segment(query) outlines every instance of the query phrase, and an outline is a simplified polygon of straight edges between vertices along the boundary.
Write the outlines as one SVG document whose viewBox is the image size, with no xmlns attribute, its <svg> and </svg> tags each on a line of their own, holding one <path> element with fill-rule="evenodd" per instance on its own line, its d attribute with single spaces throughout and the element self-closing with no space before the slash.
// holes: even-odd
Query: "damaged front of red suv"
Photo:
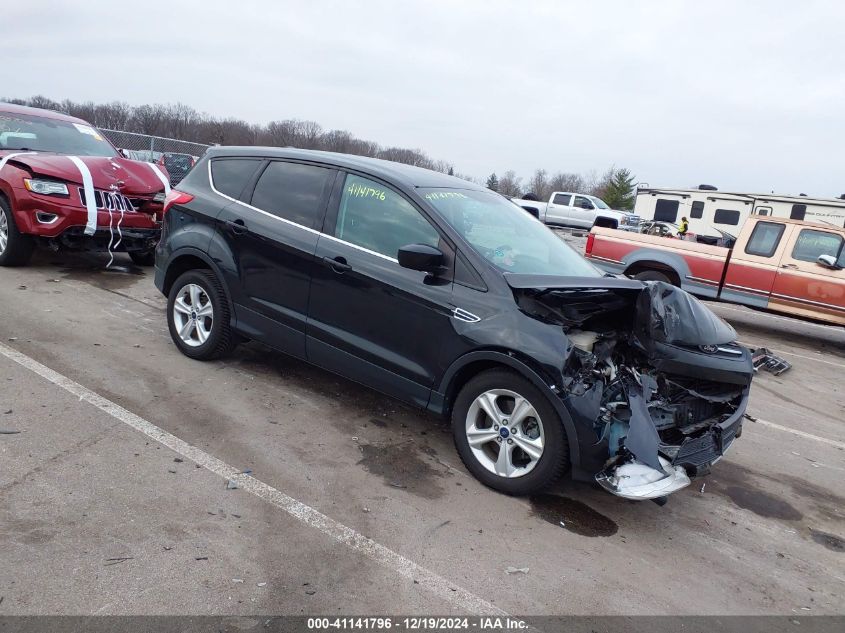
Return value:
<svg viewBox="0 0 845 633">
<path fill-rule="evenodd" d="M 97 130 L 81 120 L 51 112 L 0 104 L 0 187 L 16 230 L 8 238 L 34 239 L 54 249 L 143 252 L 152 251 L 160 236 L 160 227 L 164 196 L 169 186 L 167 174 L 157 166 L 124 158 Z"/>
</svg>

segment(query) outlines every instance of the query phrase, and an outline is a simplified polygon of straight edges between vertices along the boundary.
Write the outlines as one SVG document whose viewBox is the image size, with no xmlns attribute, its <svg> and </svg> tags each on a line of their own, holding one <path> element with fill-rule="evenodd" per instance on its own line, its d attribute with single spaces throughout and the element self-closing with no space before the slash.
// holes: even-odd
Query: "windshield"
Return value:
<svg viewBox="0 0 845 633">
<path fill-rule="evenodd" d="M 0 150 L 13 150 L 44 151 L 83 156 L 115 157 L 117 153 L 113 146 L 94 128 L 88 125 L 23 114 L 0 112 Z"/>
<path fill-rule="evenodd" d="M 496 193 L 472 190 L 437 189 L 422 189 L 420 193 L 481 255 L 503 271 L 515 273 L 599 277 L 603 274 L 541 223 L 521 208 Z"/>
<path fill-rule="evenodd" d="M 610 209 L 610 208 L 604 201 L 599 198 L 595 197 L 591 197 L 592 202 L 593 201 L 597 208 L 602 209 Z"/>
</svg>

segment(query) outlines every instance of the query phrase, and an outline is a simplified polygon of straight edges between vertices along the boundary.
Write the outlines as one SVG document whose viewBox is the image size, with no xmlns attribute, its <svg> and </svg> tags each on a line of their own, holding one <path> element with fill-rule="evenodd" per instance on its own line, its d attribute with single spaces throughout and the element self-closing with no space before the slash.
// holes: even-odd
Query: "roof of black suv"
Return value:
<svg viewBox="0 0 845 633">
<path fill-rule="evenodd" d="M 210 148 L 204 156 L 210 159 L 226 156 L 250 156 L 268 158 L 286 158 L 312 161 L 345 168 L 360 170 L 412 188 L 417 187 L 442 187 L 480 190 L 486 191 L 485 188 L 466 180 L 431 170 L 386 160 L 347 154 L 305 149 L 250 146 L 219 146 Z"/>
</svg>

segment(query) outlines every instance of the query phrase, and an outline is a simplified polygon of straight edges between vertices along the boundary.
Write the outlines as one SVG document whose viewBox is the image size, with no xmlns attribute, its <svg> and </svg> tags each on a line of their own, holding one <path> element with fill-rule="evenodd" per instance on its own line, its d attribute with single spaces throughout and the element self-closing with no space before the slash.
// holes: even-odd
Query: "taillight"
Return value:
<svg viewBox="0 0 845 633">
<path fill-rule="evenodd" d="M 166 196 L 163 205 L 162 215 L 166 214 L 171 207 L 178 204 L 186 204 L 194 199 L 193 195 L 172 189 Z"/>
<path fill-rule="evenodd" d="M 585 252 L 588 255 L 592 253 L 594 243 L 595 239 L 595 235 L 592 233 L 588 234 Z"/>
</svg>

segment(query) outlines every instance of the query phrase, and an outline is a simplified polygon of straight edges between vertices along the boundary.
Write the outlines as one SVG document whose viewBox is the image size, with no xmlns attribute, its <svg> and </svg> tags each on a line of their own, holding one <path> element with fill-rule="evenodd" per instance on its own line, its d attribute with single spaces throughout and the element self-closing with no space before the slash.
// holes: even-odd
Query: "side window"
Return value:
<svg viewBox="0 0 845 633">
<path fill-rule="evenodd" d="M 756 208 L 755 213 L 758 215 L 763 216 L 767 216 L 771 215 L 771 207 L 763 206 L 761 206 Z"/>
<path fill-rule="evenodd" d="M 654 221 L 661 221 L 673 223 L 677 221 L 679 202 L 678 200 L 658 199 L 655 206 Z"/>
<path fill-rule="evenodd" d="M 777 223 L 767 222 L 758 222 L 753 230 L 750 238 L 745 248 L 745 253 L 756 256 L 765 257 L 771 257 L 775 252 L 785 229 L 785 225 Z"/>
<path fill-rule="evenodd" d="M 693 219 L 700 219 L 703 217 L 704 203 L 703 201 L 693 201 L 691 207 L 690 217 Z"/>
<path fill-rule="evenodd" d="M 571 200 L 573 196 L 566 194 L 556 194 L 553 198 L 552 203 L 558 205 L 562 205 L 566 206 L 570 205 Z"/>
<path fill-rule="evenodd" d="M 843 243 L 843 238 L 839 235 L 822 231 L 807 229 L 802 229 L 799 234 L 792 252 L 792 258 L 798 260 L 810 262 L 815 262 L 820 255 L 831 255 L 837 258 Z"/>
<path fill-rule="evenodd" d="M 595 208 L 592 202 L 588 199 L 584 197 L 580 196 L 575 196 L 574 206 L 579 208 L 586 209 L 593 209 Z"/>
<path fill-rule="evenodd" d="M 252 196 L 251 204 L 256 207 L 281 218 L 309 228 L 315 228 L 316 222 L 321 215 L 333 180 L 333 170 L 314 166 L 288 162 L 274 161 L 269 164 L 259 179 Z"/>
<path fill-rule="evenodd" d="M 216 159 L 211 162 L 212 183 L 215 189 L 221 193 L 233 198 L 238 199 L 257 168 L 262 161 L 258 159 L 250 159 L 233 158 L 229 159 Z"/>
<path fill-rule="evenodd" d="M 440 238 L 438 233 L 413 205 L 399 194 L 381 184 L 362 177 L 350 174 L 346 177 L 335 229 L 335 237 L 356 245 L 395 259 L 400 248 L 410 244 L 419 243 L 437 246 Z"/>
<path fill-rule="evenodd" d="M 793 204 L 790 215 L 790 219 L 804 220 L 806 215 L 807 205 L 803 204 Z"/>
<path fill-rule="evenodd" d="M 740 220 L 740 211 L 736 210 L 716 209 L 714 216 L 714 223 L 718 224 L 733 225 L 738 225 Z"/>
</svg>

